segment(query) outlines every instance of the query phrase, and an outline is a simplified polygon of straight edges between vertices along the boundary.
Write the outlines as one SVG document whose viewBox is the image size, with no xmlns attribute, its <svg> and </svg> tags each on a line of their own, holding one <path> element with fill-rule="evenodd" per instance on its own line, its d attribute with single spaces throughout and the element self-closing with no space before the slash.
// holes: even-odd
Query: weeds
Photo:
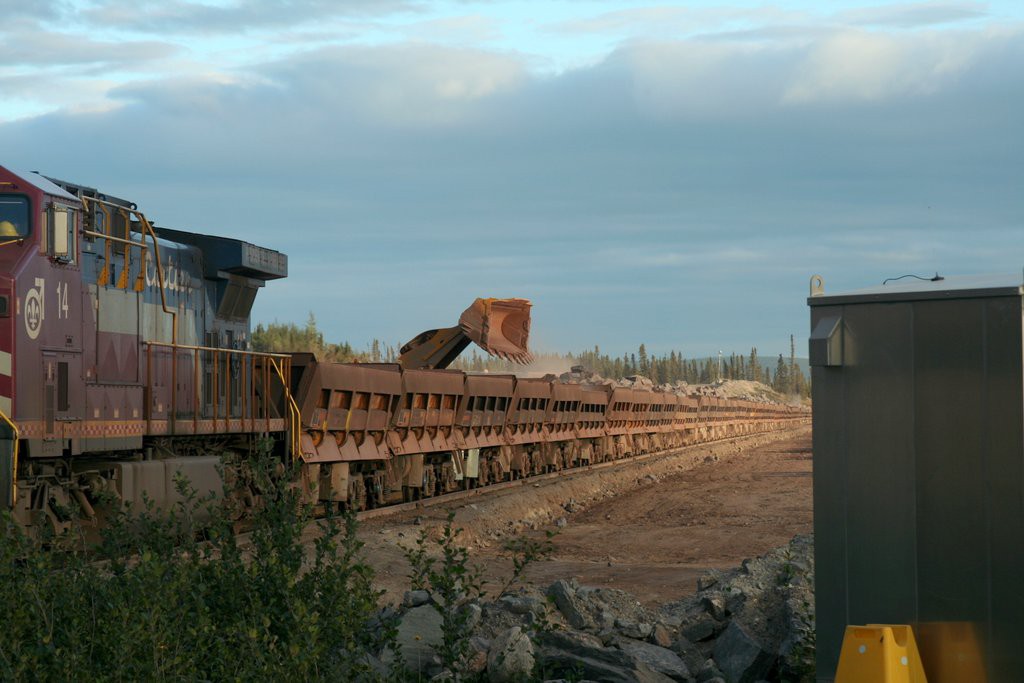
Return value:
<svg viewBox="0 0 1024 683">
<path fill-rule="evenodd" d="M 199 499 L 184 480 L 177 483 L 182 500 L 166 513 L 147 506 L 141 511 L 122 510 L 114 514 L 98 545 L 83 551 L 78 536 L 32 540 L 6 513 L 0 517 L 0 604 L 4 605 L 4 638 L 0 639 L 0 680 L 341 680 L 378 678 L 367 658 L 393 639 L 393 626 L 366 627 L 377 617 L 379 595 L 372 587 L 372 569 L 360 560 L 354 517 L 324 520 L 309 559 L 302 538 L 310 513 L 299 505 L 295 492 L 272 475 L 268 458 L 257 472 L 263 494 L 253 517 L 249 545 L 241 547 L 229 513 L 210 499 Z"/>
</svg>

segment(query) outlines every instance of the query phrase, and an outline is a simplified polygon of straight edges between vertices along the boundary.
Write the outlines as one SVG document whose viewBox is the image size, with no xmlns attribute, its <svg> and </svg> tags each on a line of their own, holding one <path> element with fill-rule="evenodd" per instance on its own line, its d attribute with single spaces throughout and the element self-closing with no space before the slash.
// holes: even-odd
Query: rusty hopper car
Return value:
<svg viewBox="0 0 1024 683">
<path fill-rule="evenodd" d="M 528 360 L 529 301 L 478 298 L 455 327 L 428 331 L 407 344 L 400 365 L 319 363 L 310 353 L 258 353 L 250 350 L 250 312 L 256 293 L 266 282 L 287 276 L 287 256 L 251 243 L 155 226 L 130 202 L 81 186 L 0 167 L 0 501 L 22 524 L 65 528 L 75 515 L 100 524 L 105 513 L 100 501 L 174 503 L 176 474 L 185 474 L 200 492 L 222 491 L 222 471 L 239 487 L 249 480 L 237 472 L 250 461 L 244 456 L 269 443 L 285 464 L 295 464 L 308 502 L 359 509 L 719 438 L 780 427 L 807 414 L 803 409 L 678 396 L 635 388 L 565 384 L 553 380 L 439 370 L 470 340 L 509 358 Z M 257 492 L 234 491 L 246 503 Z"/>
</svg>

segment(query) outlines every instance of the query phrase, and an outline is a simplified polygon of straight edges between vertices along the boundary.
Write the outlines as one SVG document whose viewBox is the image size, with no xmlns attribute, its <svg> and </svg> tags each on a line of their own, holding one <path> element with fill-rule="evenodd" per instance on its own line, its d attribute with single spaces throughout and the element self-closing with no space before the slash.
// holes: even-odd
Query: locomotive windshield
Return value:
<svg viewBox="0 0 1024 683">
<path fill-rule="evenodd" d="M 0 195 L 0 240 L 7 238 L 18 238 L 27 236 L 29 232 L 29 205 L 27 197 L 15 195 Z"/>
</svg>

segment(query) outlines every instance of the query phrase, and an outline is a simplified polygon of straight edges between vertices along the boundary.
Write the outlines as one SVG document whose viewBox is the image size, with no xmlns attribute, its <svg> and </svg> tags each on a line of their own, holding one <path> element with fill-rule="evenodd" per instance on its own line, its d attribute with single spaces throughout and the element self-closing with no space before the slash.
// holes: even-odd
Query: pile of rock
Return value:
<svg viewBox="0 0 1024 683">
<path fill-rule="evenodd" d="M 650 682 L 755 683 L 762 680 L 813 681 L 813 546 L 811 537 L 796 537 L 791 543 L 729 571 L 712 571 L 700 579 L 698 592 L 651 612 L 632 596 L 620 590 L 581 586 L 573 579 L 555 581 L 543 592 L 525 588 L 492 601 L 468 604 L 467 654 L 459 665 L 461 676 L 482 676 L 491 681 L 539 680 L 646 681 Z M 419 591 L 408 594 L 398 624 L 398 645 L 407 666 L 424 679 L 453 680 L 435 654 L 442 637 L 440 615 L 429 594 Z"/>
</svg>

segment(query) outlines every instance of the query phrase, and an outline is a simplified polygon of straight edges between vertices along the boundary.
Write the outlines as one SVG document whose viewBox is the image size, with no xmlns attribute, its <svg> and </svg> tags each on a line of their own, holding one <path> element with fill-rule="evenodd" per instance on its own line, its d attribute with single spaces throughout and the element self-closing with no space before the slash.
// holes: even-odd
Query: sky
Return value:
<svg viewBox="0 0 1024 683">
<path fill-rule="evenodd" d="M 903 274 L 1022 273 L 1024 261 L 1024 2 L 693 2 L 666 4 L 620 0 L 480 1 L 364 0 L 0 0 L 0 166 L 36 170 L 132 200 L 158 225 L 240 238 L 289 254 L 289 278 L 269 283 L 257 298 L 253 320 L 303 323 L 312 311 L 328 339 L 365 347 L 373 337 L 400 344 L 425 329 L 449 326 L 476 296 L 525 297 L 534 302 L 531 342 L 538 351 L 568 351 L 594 347 L 618 355 L 643 343 L 656 354 L 677 348 L 694 357 L 757 348 L 762 356 L 788 352 L 791 333 L 806 350 L 808 279 L 820 273 L 829 292 L 866 287 Z"/>
</svg>

